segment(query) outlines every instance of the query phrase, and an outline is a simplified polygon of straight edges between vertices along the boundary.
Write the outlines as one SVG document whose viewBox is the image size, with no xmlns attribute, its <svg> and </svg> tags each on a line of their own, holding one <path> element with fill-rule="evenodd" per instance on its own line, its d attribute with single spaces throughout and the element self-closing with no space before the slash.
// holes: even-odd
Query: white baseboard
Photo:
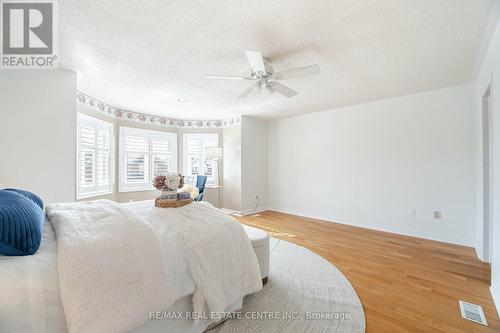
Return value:
<svg viewBox="0 0 500 333">
<path fill-rule="evenodd" d="M 463 239 L 459 238 L 442 235 L 414 230 L 410 230 L 398 227 L 376 224 L 361 223 L 353 221 L 349 221 L 345 219 L 341 219 L 334 217 L 317 216 L 291 211 L 273 208 L 269 207 L 268 210 L 270 210 L 293 215 L 316 219 L 324 221 L 331 222 L 365 228 L 375 230 L 386 232 L 394 233 L 402 235 L 426 239 L 471 247 L 475 248 L 477 244 L 474 240 Z"/>
<path fill-rule="evenodd" d="M 243 216 L 255 214 L 260 213 L 264 211 L 269 210 L 265 207 L 257 207 L 257 209 L 248 209 L 241 212 L 241 213 Z"/>
<path fill-rule="evenodd" d="M 260 213 L 269 209 L 262 207 L 255 210 L 251 209 L 249 209 L 244 211 L 240 211 L 224 208 L 222 208 L 222 210 L 225 214 L 239 216 L 246 216 L 255 214 Z"/>
<path fill-rule="evenodd" d="M 230 215 L 237 214 L 237 215 L 241 215 L 241 213 L 242 212 L 231 209 L 225 208 L 223 208 L 221 209 L 224 214 Z"/>
<path fill-rule="evenodd" d="M 500 316 L 500 291 L 494 282 L 492 280 L 492 286 L 490 287 L 490 291 L 496 308 L 499 318 Z"/>
<path fill-rule="evenodd" d="M 478 242 L 475 246 L 476 254 L 477 256 L 482 262 L 489 263 L 491 264 L 492 256 L 491 252 L 488 258 L 487 258 L 482 244 Z"/>
<path fill-rule="evenodd" d="M 482 250 L 480 244 L 476 242 L 474 245 L 474 250 L 475 248 L 476 256 L 480 259 L 478 260 L 484 261 L 483 259 L 483 255 Z"/>
</svg>

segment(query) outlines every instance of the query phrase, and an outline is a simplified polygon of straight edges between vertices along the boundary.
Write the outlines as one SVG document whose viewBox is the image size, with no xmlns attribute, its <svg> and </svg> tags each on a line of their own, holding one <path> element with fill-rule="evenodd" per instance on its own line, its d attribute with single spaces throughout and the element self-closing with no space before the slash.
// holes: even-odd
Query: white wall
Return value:
<svg viewBox="0 0 500 333">
<path fill-rule="evenodd" d="M 263 210 L 267 208 L 268 185 L 267 140 L 267 121 L 246 116 L 242 116 L 241 123 L 241 148 L 242 152 L 241 157 L 241 212 L 245 215 L 254 213 Z"/>
<path fill-rule="evenodd" d="M 75 107 L 76 85 L 76 73 L 62 70 L 5 70 L 0 72 L 0 187 L 14 187 L 30 190 L 37 194 L 47 203 L 70 201 L 75 201 L 76 131 L 76 112 Z"/>
<path fill-rule="evenodd" d="M 277 120 L 269 123 L 269 208 L 295 214 L 461 244 L 474 245 L 476 237 L 476 207 L 475 122 L 473 102 L 473 89 L 471 85 L 463 85 L 323 112 Z M 433 210 L 442 211 L 442 219 L 433 219 Z M 410 214 L 412 208 L 416 209 L 416 217 Z"/>
<path fill-rule="evenodd" d="M 223 128 L 223 187 L 222 191 L 223 199 L 222 198 L 223 207 L 229 209 L 237 211 L 241 211 L 241 126 L 236 126 L 238 127 Z"/>
<path fill-rule="evenodd" d="M 481 101 L 485 91 L 491 84 L 492 107 L 493 157 L 492 155 L 493 173 L 493 195 L 492 202 L 494 203 L 492 208 L 493 224 L 493 251 L 491 260 L 492 284 L 491 290 L 497 309 L 500 315 L 500 201 L 497 199 L 500 195 L 500 152 L 500 25 L 499 21 L 500 15 L 500 4 L 497 0 L 492 13 L 492 20 L 496 26 L 488 48 L 475 83 L 475 91 L 476 121 L 478 132 L 477 139 L 478 149 L 477 162 L 478 178 L 477 194 L 479 207 L 477 217 L 478 224 L 477 235 L 478 242 L 477 247 L 478 253 L 482 258 L 483 254 L 483 234 L 482 230 L 483 224 L 483 215 L 482 208 L 483 202 L 482 189 L 482 157 L 481 140 L 482 130 L 481 126 L 482 114 L 482 105 Z"/>
</svg>

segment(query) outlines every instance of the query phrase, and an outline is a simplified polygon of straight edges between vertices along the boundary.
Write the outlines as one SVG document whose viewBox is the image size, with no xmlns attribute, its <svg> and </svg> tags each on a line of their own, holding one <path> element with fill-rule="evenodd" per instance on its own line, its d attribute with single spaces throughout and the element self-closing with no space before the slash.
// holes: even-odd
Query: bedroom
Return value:
<svg viewBox="0 0 500 333">
<path fill-rule="evenodd" d="M 499 165 L 500 2 L 491 0 L 437 1 L 429 0 L 221 2 L 181 1 L 2 1 L 1 5 L 0 124 L 0 332 L 500 332 L 500 237 L 497 172 Z"/>
</svg>

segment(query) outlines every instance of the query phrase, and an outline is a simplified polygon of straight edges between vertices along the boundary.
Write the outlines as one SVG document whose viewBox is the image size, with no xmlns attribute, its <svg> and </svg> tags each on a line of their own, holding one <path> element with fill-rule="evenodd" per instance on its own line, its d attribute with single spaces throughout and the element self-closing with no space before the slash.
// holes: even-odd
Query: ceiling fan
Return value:
<svg viewBox="0 0 500 333">
<path fill-rule="evenodd" d="M 249 87 L 242 92 L 237 98 L 244 98 L 257 91 L 267 90 L 271 93 L 277 92 L 278 93 L 289 98 L 297 94 L 298 92 L 282 84 L 278 81 L 296 78 L 306 77 L 320 74 L 320 68 L 317 64 L 276 72 L 274 70 L 270 63 L 269 59 L 263 57 L 261 53 L 257 51 L 250 51 L 246 50 L 245 54 L 250 65 L 251 69 L 250 75 L 246 77 L 234 76 L 206 75 L 206 78 L 213 79 L 222 79 L 245 80 L 252 81 Z"/>
</svg>

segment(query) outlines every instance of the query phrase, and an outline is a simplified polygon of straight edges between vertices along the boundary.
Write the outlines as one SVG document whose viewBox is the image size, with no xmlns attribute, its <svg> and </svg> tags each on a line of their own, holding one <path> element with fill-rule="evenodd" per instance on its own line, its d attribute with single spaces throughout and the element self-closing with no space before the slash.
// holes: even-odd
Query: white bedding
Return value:
<svg viewBox="0 0 500 333">
<path fill-rule="evenodd" d="M 41 247 L 35 255 L 19 257 L 0 256 L 0 332 L 14 332 L 61 333 L 66 332 L 66 322 L 60 298 L 58 283 L 56 260 L 56 244 L 55 235 L 50 222 L 46 220 L 43 227 Z"/>
<path fill-rule="evenodd" d="M 97 200 L 93 201 L 51 204 L 46 207 L 46 215 L 54 228 L 57 244 L 57 264 L 60 293 L 69 333 L 99 332 L 106 333 L 117 333 L 128 331 L 146 323 L 150 312 L 170 307 L 175 301 L 169 283 L 171 279 L 166 263 L 166 252 L 160 239 L 150 223 L 120 204 L 109 200 Z"/>
<path fill-rule="evenodd" d="M 34 256 L 18 257 L 0 256 L 0 332 L 38 332 L 63 333 L 67 332 L 65 319 L 59 293 L 56 258 L 56 242 L 54 232 L 50 223 L 46 221 L 43 228 L 42 244 L 38 252 Z M 178 237 L 165 231 L 164 235 L 165 239 L 166 252 L 172 254 L 167 257 L 168 272 L 175 272 L 170 280 L 172 290 L 175 291 L 175 304 L 170 308 L 162 311 L 176 311 L 186 312 L 193 311 L 191 300 L 195 285 L 192 277 L 188 269 L 183 247 Z M 195 333 L 202 332 L 209 322 L 188 320 L 184 320 L 153 320 L 135 330 L 134 333 L 153 332 L 184 332 Z M 144 207 L 144 202 L 126 204 L 127 207 L 139 213 Z M 233 304 L 227 307 L 226 311 L 233 311 L 241 307 L 241 299 Z M 157 221 L 153 226 L 161 229 L 165 226 Z"/>
<path fill-rule="evenodd" d="M 195 290 L 193 294 L 193 303 L 194 311 L 209 316 L 213 313 L 223 313 L 227 307 L 238 302 L 245 296 L 261 289 L 262 285 L 259 264 L 251 243 L 242 225 L 233 218 L 213 208 L 199 203 L 195 203 L 176 209 L 165 209 L 153 207 L 149 202 L 137 203 L 137 214 L 157 228 L 156 233 L 161 236 L 167 232 L 175 232 L 183 243 L 183 248 L 190 272 L 195 282 Z"/>
</svg>

